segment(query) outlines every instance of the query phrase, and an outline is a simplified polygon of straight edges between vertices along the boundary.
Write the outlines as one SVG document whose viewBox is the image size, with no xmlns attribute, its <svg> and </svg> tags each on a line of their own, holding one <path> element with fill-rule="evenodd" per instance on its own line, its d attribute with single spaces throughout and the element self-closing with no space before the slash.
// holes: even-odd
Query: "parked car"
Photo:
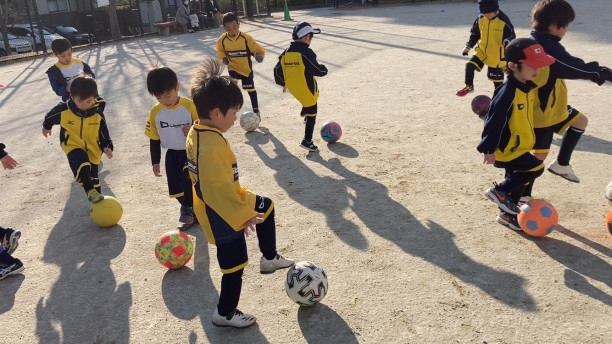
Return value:
<svg viewBox="0 0 612 344">
<path fill-rule="evenodd" d="M 42 41 L 40 37 L 39 29 L 37 24 L 29 25 L 31 24 L 10 24 L 7 28 L 8 32 L 22 39 L 27 40 L 32 44 L 32 48 L 34 49 L 34 43 L 40 49 L 42 49 Z M 56 33 L 51 32 L 43 27 L 42 29 L 46 47 L 50 49 L 52 40 L 59 38 L 62 38 L 62 36 Z"/>
<path fill-rule="evenodd" d="M 52 30 L 61 35 L 70 41 L 72 45 L 88 44 L 93 42 L 95 38 L 93 34 L 82 32 L 77 29 L 73 27 L 60 25 L 48 25 L 49 29 Z"/>
<path fill-rule="evenodd" d="M 9 40 L 10 50 L 17 53 L 26 53 L 32 51 L 32 47 L 30 42 L 26 40 L 20 39 L 15 36 L 11 34 L 6 34 Z M 9 51 L 6 47 L 4 41 L 4 36 L 0 32 L 0 56 L 7 56 Z"/>
</svg>

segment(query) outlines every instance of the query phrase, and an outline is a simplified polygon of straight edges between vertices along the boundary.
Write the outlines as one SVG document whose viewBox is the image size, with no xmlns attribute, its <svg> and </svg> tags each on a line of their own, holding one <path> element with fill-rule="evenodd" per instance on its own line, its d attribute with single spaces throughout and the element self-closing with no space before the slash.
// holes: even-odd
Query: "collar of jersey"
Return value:
<svg viewBox="0 0 612 344">
<path fill-rule="evenodd" d="M 173 110 L 176 109 L 182 105 L 183 105 L 184 99 L 182 96 L 179 96 L 179 102 L 175 105 L 171 107 L 168 107 L 160 103 L 163 107 L 169 110 Z"/>
</svg>

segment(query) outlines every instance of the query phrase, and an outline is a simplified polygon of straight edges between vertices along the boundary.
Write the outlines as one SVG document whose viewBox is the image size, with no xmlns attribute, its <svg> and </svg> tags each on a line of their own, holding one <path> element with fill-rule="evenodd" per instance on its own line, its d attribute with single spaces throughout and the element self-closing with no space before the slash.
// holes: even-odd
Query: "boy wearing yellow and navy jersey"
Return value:
<svg viewBox="0 0 612 344">
<path fill-rule="evenodd" d="M 560 43 L 567 31 L 570 23 L 575 19 L 575 13 L 571 5 L 563 0 L 542 0 L 535 5 L 531 12 L 532 32 L 530 37 L 543 46 L 547 53 L 555 58 L 556 62 L 550 66 L 543 69 L 534 81 L 538 86 L 534 121 L 536 140 L 534 148 L 535 156 L 544 161 L 548 155 L 554 133 L 563 135 L 557 159 L 548 166 L 547 170 L 577 184 L 580 180 L 574 172 L 570 164 L 571 155 L 588 124 L 588 118 L 568 104 L 567 89 L 564 79 L 577 79 L 590 80 L 600 85 L 607 81 L 612 81 L 612 72 L 609 68 L 600 66 L 598 62 L 585 63 L 582 59 L 570 55 Z M 525 196 L 531 196 L 531 188 L 525 191 Z"/>
<path fill-rule="evenodd" d="M 258 64 L 263 61 L 265 54 L 265 50 L 248 34 L 240 31 L 240 24 L 237 16 L 234 13 L 230 12 L 223 15 L 223 27 L 226 32 L 221 35 L 216 44 L 216 50 L 219 60 L 228 66 L 228 72 L 234 82 L 241 80 L 242 88 L 247 91 L 250 98 L 253 111 L 261 118 L 257 94 L 254 83 L 254 77 L 251 56 L 254 56 Z"/>
<path fill-rule="evenodd" d="M 478 0 L 480 15 L 475 21 L 471 29 L 469 39 L 462 53 L 463 56 L 467 56 L 470 49 L 476 45 L 474 55 L 466 65 L 465 72 L 465 86 L 455 94 L 458 96 L 464 96 L 474 90 L 474 75 L 476 70 L 480 72 L 486 63 L 488 67 L 488 79 L 494 82 L 494 89 L 502 84 L 504 79 L 503 73 L 504 61 L 504 47 L 512 40 L 516 37 L 513 26 L 506 14 L 499 10 L 498 0 Z"/>
<path fill-rule="evenodd" d="M 195 189 L 194 210 L 209 243 L 217 246 L 217 258 L 222 274 L 219 301 L 213 313 L 212 320 L 214 325 L 224 327 L 244 327 L 252 325 L 256 320 L 255 316 L 243 313 L 237 309 L 240 297 L 243 271 L 248 263 L 247 247 L 245 237 L 255 229 L 262 256 L 260 262 L 260 273 L 272 273 L 276 270 L 292 266 L 294 261 L 283 257 L 277 253 L 276 244 L 275 207 L 271 199 L 255 194 L 241 186 L 236 158 L 227 139 L 222 135 L 232 127 L 236 119 L 236 113 L 243 104 L 242 94 L 238 86 L 229 79 L 220 76 L 224 66 L 210 56 L 196 69 L 191 85 L 191 95 L 197 109 L 199 117 L 190 130 L 187 139 L 187 153 L 190 175 Z"/>
<path fill-rule="evenodd" d="M 313 28 L 308 22 L 300 22 L 294 27 L 292 35 L 293 41 L 288 48 L 279 56 L 279 60 L 274 69 L 274 75 L 275 81 L 278 85 L 283 86 L 283 94 L 288 89 L 291 94 L 301 103 L 302 109 L 300 115 L 305 119 L 305 134 L 300 146 L 310 151 L 317 151 L 318 147 L 313 143 L 313 134 L 316 121 L 317 111 L 317 104 L 319 92 L 318 85 L 315 77 L 321 77 L 327 75 L 328 71 L 326 66 L 318 63 L 316 55 L 310 47 L 314 34 L 319 34 L 322 30 Z"/>
<path fill-rule="evenodd" d="M 482 139 L 477 147 L 478 151 L 484 154 L 484 164 L 494 164 L 495 168 L 505 168 L 505 180 L 492 188 L 486 190 L 485 195 L 499 206 L 500 210 L 497 220 L 500 224 L 517 231 L 521 230 L 516 217 L 520 210 L 517 205 L 524 189 L 543 173 L 544 166 L 541 160 L 537 159 L 531 152 L 535 142 L 534 125 L 535 90 L 536 84 L 532 82 L 538 74 L 540 68 L 550 65 L 555 61 L 553 57 L 547 55 L 541 45 L 530 39 L 522 38 L 513 40 L 506 46 L 506 71 L 508 78 L 496 91 L 486 115 L 482 135 Z"/>
<path fill-rule="evenodd" d="M 181 223 L 179 230 L 186 230 L 190 228 L 196 223 L 192 208 L 193 204 L 192 186 L 187 169 L 186 144 L 186 137 L 193 122 L 198 118 L 196 109 L 192 101 L 179 95 L 180 84 L 174 71 L 166 66 L 156 66 L 149 70 L 147 77 L 147 87 L 150 94 L 156 97 L 158 102 L 152 109 L 146 124 L 145 134 L 150 140 L 150 150 L 153 174 L 157 177 L 162 177 L 160 165 L 162 148 L 166 149 L 165 165 L 169 194 L 171 198 L 176 198 L 181 205 L 179 221 Z"/>
<path fill-rule="evenodd" d="M 64 102 L 70 98 L 70 93 L 72 81 L 78 76 L 81 71 L 95 78 L 95 75 L 89 66 L 81 60 L 72 57 L 72 47 L 69 41 L 64 38 L 52 40 L 51 47 L 54 56 L 58 58 L 58 62 L 51 67 L 46 71 L 52 88 L 57 95 L 61 97 Z"/>
<path fill-rule="evenodd" d="M 100 194 L 101 188 L 98 176 L 98 169 L 103 152 L 109 159 L 113 157 L 113 144 L 109 134 L 104 114 L 105 102 L 98 94 L 97 85 L 92 77 L 82 73 L 72 81 L 72 90 L 70 98 L 67 102 L 59 104 L 46 114 L 42 130 L 43 136 L 47 137 L 51 135 L 53 125 L 60 125 L 60 131 L 59 138 L 62 149 L 67 156 L 70 167 L 76 180 L 84 189 L 90 201 L 95 204 L 105 198 Z"/>
</svg>

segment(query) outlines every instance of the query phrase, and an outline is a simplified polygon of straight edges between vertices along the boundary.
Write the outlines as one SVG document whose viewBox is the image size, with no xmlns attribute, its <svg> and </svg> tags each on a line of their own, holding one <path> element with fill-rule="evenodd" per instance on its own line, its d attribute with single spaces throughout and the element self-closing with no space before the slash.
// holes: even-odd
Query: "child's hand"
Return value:
<svg viewBox="0 0 612 344">
<path fill-rule="evenodd" d="M 153 172 L 156 177 L 160 177 L 162 176 L 160 166 L 160 164 L 153 164 L 152 166 Z"/>
<path fill-rule="evenodd" d="M 495 155 L 493 154 L 484 154 L 484 159 L 483 163 L 486 164 L 494 164 L 495 162 Z"/>
<path fill-rule="evenodd" d="M 261 63 L 263 60 L 263 55 L 261 53 L 257 53 L 255 56 L 256 61 L 259 63 Z"/>
<path fill-rule="evenodd" d="M 107 157 L 107 158 L 111 159 L 113 157 L 113 153 L 111 149 L 107 147 L 103 149 L 103 151 Z"/>
<path fill-rule="evenodd" d="M 7 155 L 3 157 L 0 161 L 2 165 L 5 170 L 7 169 L 11 170 L 15 168 L 18 164 L 16 160 L 11 157 L 11 156 L 7 154 Z"/>
<path fill-rule="evenodd" d="M 185 137 L 187 136 L 191 127 L 191 125 L 186 125 L 182 127 L 182 131 Z"/>
<path fill-rule="evenodd" d="M 51 129 L 48 130 L 43 127 L 42 132 L 42 133 L 44 137 L 49 137 L 51 135 L 52 131 Z"/>
<path fill-rule="evenodd" d="M 465 47 L 462 52 L 463 57 L 464 56 L 467 56 L 470 50 L 470 48 L 469 47 Z"/>
<path fill-rule="evenodd" d="M 249 235 L 249 231 L 255 232 L 256 230 L 255 225 L 263 222 L 264 220 L 263 218 L 264 214 L 262 213 L 258 213 L 257 215 L 248 221 L 243 225 L 244 233 L 245 231 L 245 236 L 248 237 Z"/>
<path fill-rule="evenodd" d="M 283 88 L 282 92 L 285 93 L 286 93 L 287 89 L 286 85 L 285 87 L 284 85 Z"/>
</svg>

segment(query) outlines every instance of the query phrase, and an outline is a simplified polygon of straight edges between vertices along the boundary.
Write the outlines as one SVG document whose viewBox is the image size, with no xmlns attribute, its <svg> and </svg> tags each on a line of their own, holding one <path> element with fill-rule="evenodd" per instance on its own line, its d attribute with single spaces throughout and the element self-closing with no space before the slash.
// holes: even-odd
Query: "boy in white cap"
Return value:
<svg viewBox="0 0 612 344">
<path fill-rule="evenodd" d="M 289 91 L 303 106 L 300 115 L 305 118 L 305 135 L 299 146 L 310 151 L 317 151 L 318 147 L 313 142 L 313 134 L 316 121 L 317 111 L 317 103 L 319 91 L 315 76 L 321 77 L 326 75 L 328 71 L 324 65 L 318 63 L 314 51 L 309 47 L 315 34 L 321 33 L 320 29 L 314 28 L 307 22 L 300 22 L 294 27 L 292 35 L 294 41 L 290 45 L 279 57 L 279 61 L 274 69 L 275 82 L 279 85 L 284 87 L 283 92 Z"/>
</svg>

